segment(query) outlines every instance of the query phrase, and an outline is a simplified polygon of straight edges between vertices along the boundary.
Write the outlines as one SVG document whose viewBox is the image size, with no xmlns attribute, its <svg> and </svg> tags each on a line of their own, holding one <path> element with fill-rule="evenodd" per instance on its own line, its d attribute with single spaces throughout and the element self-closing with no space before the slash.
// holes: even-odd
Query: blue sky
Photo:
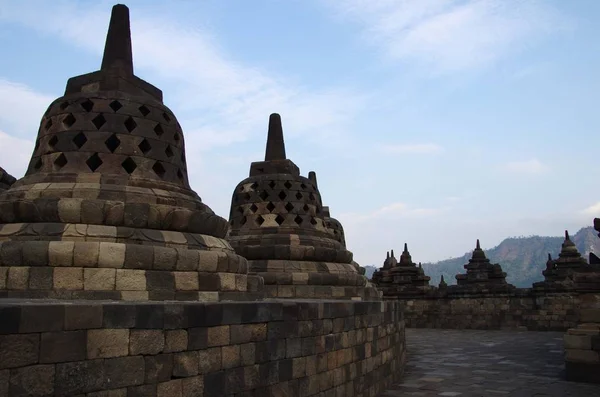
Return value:
<svg viewBox="0 0 600 397">
<path fill-rule="evenodd" d="M 480 238 L 484 249 L 497 245 L 504 237 L 535 234 L 560 236 L 567 227 L 574 233 L 600 215 L 600 187 L 594 155 L 600 143 L 598 108 L 600 101 L 600 27 L 594 23 L 600 16 L 600 2 L 591 0 L 254 0 L 156 1 L 127 1 L 131 13 L 135 74 L 164 90 L 165 104 L 175 112 L 184 130 L 191 184 L 207 204 L 223 217 L 228 217 L 231 194 L 236 184 L 248 175 L 250 162 L 263 159 L 268 115 L 274 111 L 282 115 L 288 155 L 300 167 L 303 175 L 316 170 L 323 201 L 344 225 L 349 246 L 359 264 L 381 264 L 388 249 L 400 250 L 406 241 L 414 260 L 424 262 L 458 256 L 473 248 L 476 238 Z M 42 113 L 53 99 L 63 94 L 67 78 L 99 69 L 112 1 L 0 1 L 0 46 L 4 51 L 0 63 L 0 165 L 17 177 L 24 175 Z"/>
</svg>

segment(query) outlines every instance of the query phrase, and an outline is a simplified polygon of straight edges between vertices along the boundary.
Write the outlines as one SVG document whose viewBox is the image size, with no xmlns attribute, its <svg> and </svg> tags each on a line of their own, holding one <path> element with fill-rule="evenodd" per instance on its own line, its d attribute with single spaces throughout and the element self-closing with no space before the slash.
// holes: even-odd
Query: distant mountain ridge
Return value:
<svg viewBox="0 0 600 397">
<path fill-rule="evenodd" d="M 554 258 L 558 257 L 564 237 L 536 236 L 511 237 L 504 240 L 496 247 L 484 250 L 488 259 L 493 263 L 499 263 L 507 274 L 507 281 L 515 286 L 524 288 L 531 287 L 532 283 L 543 280 L 542 272 L 545 268 L 548 252 Z M 464 266 L 471 257 L 473 252 L 469 252 L 460 257 L 448 259 L 434 263 L 422 263 L 423 268 L 426 274 L 431 277 L 430 285 L 437 285 L 442 274 L 448 284 L 456 284 L 455 274 L 465 273 Z M 588 260 L 590 252 L 598 253 L 600 249 L 600 240 L 593 227 L 584 227 L 570 237 L 583 257 Z"/>
</svg>

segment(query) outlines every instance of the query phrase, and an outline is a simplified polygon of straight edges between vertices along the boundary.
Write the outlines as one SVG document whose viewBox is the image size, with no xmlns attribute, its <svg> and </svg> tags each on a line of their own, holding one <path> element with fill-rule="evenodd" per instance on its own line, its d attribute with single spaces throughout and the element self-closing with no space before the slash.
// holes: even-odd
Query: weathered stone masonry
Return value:
<svg viewBox="0 0 600 397">
<path fill-rule="evenodd" d="M 245 396 L 273 395 L 292 396 L 375 396 L 402 376 L 404 361 L 404 323 L 395 303 L 372 302 L 303 302 L 286 301 L 256 303 L 168 303 L 88 302 L 0 303 L 0 396 L 108 396 L 114 397 Z M 97 393 L 111 389 L 111 394 Z"/>
<path fill-rule="evenodd" d="M 324 227 L 319 194 L 306 177 L 294 176 L 304 195 L 293 216 L 288 209 L 278 209 L 289 223 L 301 216 L 304 245 L 284 226 L 270 239 L 276 244 L 262 252 L 275 265 L 281 252 L 307 253 L 293 278 L 296 295 L 324 300 L 259 301 L 266 292 L 276 295 L 277 288 L 263 288 L 263 277 L 249 274 L 249 262 L 227 242 L 229 222 L 213 213 L 189 187 L 182 130 L 172 112 L 162 103 L 162 91 L 133 75 L 128 7 L 117 4 L 113 9 L 101 70 L 70 79 L 64 95 L 52 103 L 42 119 L 30 165 L 25 177 L 16 182 L 3 176 L 7 190 L 0 192 L 0 396 L 14 397 L 156 397 L 267 396 L 374 397 L 402 376 L 405 361 L 404 324 L 399 303 L 379 301 L 378 291 L 367 282 L 349 253 Z M 252 253 L 252 237 L 236 239 L 236 250 Z M 266 151 L 277 157 L 284 141 Z M 283 175 L 278 182 L 284 190 L 291 179 Z M 371 302 L 346 300 L 355 297 L 375 299 Z M 277 223 L 277 213 L 264 216 Z M 314 238 L 308 232 L 317 222 Z"/>
</svg>

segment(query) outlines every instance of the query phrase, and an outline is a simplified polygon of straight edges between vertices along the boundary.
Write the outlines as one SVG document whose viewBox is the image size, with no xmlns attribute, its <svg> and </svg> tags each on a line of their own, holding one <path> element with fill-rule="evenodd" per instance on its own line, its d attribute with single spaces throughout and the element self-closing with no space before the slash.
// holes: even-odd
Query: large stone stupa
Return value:
<svg viewBox="0 0 600 397">
<path fill-rule="evenodd" d="M 249 260 L 250 271 L 264 277 L 266 297 L 291 298 L 356 299 L 378 299 L 379 295 L 376 289 L 370 286 L 353 261 L 353 254 L 345 246 L 327 227 L 320 194 L 316 181 L 302 176 L 299 169 L 294 162 L 286 158 L 284 139 L 280 116 L 272 113 L 269 123 L 265 160 L 251 164 L 249 177 L 238 184 L 233 194 L 230 216 L 231 229 L 228 240 L 236 252 Z"/>
<path fill-rule="evenodd" d="M 228 229 L 228 222 L 214 213 L 189 186 L 183 132 L 174 114 L 164 105 L 161 90 L 134 75 L 128 8 L 119 4 L 113 8 L 101 70 L 68 79 L 64 96 L 52 102 L 43 116 L 30 163 L 25 176 L 0 195 L 0 267 L 7 272 L 7 282 L 0 285 L 4 296 L 17 297 L 153 300 L 177 299 L 192 300 L 219 300 L 247 289 L 247 261 L 235 253 L 224 238 Z"/>
</svg>

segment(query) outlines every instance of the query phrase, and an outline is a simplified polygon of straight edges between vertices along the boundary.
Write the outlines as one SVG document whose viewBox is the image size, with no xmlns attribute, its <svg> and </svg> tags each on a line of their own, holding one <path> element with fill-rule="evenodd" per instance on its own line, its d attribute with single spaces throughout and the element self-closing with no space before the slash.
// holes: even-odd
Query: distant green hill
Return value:
<svg viewBox="0 0 600 397">
<path fill-rule="evenodd" d="M 528 236 L 530 237 L 512 237 L 504 240 L 494 248 L 485 250 L 486 255 L 492 263 L 499 263 L 507 274 L 507 281 L 518 287 L 531 287 L 532 283 L 543 280 L 542 270 L 544 270 L 547 259 L 547 254 L 551 253 L 553 258 L 557 258 L 564 236 L 556 237 Z M 471 257 L 472 252 L 468 252 L 461 257 L 448 259 L 435 263 L 423 263 L 422 265 L 426 274 L 431 277 L 430 285 L 437 285 L 442 274 L 447 284 L 456 284 L 455 274 L 465 273 L 464 266 Z M 578 231 L 575 235 L 571 235 L 571 239 L 576 245 L 581 254 L 587 259 L 590 252 L 600 253 L 600 241 L 595 230 L 591 227 L 586 227 Z"/>
</svg>

